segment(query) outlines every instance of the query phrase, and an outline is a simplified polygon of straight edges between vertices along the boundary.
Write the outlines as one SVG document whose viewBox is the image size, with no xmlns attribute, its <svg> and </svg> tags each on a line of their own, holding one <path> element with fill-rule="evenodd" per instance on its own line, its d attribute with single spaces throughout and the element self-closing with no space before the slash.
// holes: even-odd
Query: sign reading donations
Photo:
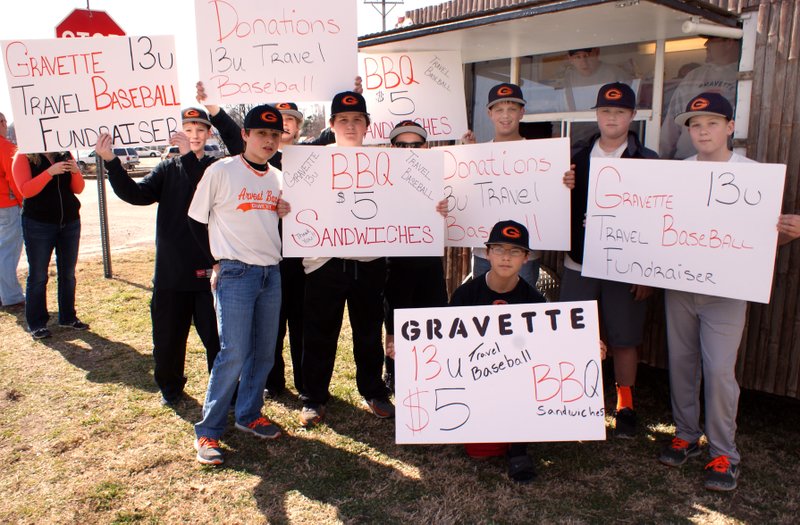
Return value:
<svg viewBox="0 0 800 525">
<path fill-rule="evenodd" d="M 422 443 L 515 442 L 605 440 L 603 390 L 596 302 L 581 302 L 478 306 L 395 310 L 396 440 L 399 444 Z"/>
<path fill-rule="evenodd" d="M 335 93 L 351 89 L 357 72 L 356 0 L 270 0 L 195 0 L 199 71 L 210 104 L 251 103 L 286 100 L 297 102 L 330 100 Z"/>
<path fill-rule="evenodd" d="M 444 153 L 444 189 L 448 204 L 446 245 L 460 247 L 483 247 L 494 224 L 501 220 L 513 219 L 525 225 L 529 229 L 532 249 L 567 250 L 570 244 L 570 192 L 563 184 L 563 175 L 570 168 L 569 138 L 560 138 L 477 144 L 436 148 Z"/>
<path fill-rule="evenodd" d="M 427 141 L 459 139 L 468 128 L 465 103 L 461 57 L 459 52 L 451 51 L 434 52 L 377 54 L 359 54 L 359 74 L 362 78 L 365 99 L 371 116 L 371 121 L 364 144 L 389 143 L 391 130 L 399 121 L 411 119 L 423 126 L 428 134 Z"/>
<path fill-rule="evenodd" d="M 770 296 L 777 240 L 776 226 L 781 208 L 786 166 L 774 164 L 700 162 L 628 159 L 592 159 L 586 225 L 585 248 L 582 275 L 650 286 L 767 303 Z"/>
<path fill-rule="evenodd" d="M 434 210 L 442 195 L 442 157 L 437 151 L 415 149 L 364 148 L 293 146 L 285 149 L 282 156 L 283 176 L 283 198 L 292 205 L 292 212 L 283 219 L 283 254 L 288 257 L 441 256 L 444 251 L 444 233 L 443 218 Z"/>
<path fill-rule="evenodd" d="M 63 38 L 105 36 L 123 36 L 126 34 L 106 12 L 93 10 L 75 9 L 60 23 L 56 27 L 56 37 Z"/>
<path fill-rule="evenodd" d="M 94 148 L 98 135 L 105 132 L 111 133 L 115 146 L 167 144 L 170 135 L 180 128 L 180 104 L 173 36 L 136 37 L 68 38 L 45 40 L 18 40 L 1 42 L 18 143 L 22 152 L 45 152 Z"/>
</svg>

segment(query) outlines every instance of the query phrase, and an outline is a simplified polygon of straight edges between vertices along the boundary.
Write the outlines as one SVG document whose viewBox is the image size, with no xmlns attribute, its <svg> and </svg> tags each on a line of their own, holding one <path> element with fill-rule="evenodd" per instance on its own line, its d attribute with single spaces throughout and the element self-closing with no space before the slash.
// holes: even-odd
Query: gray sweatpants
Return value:
<svg viewBox="0 0 800 525">
<path fill-rule="evenodd" d="M 671 398 L 673 414 L 677 430 L 676 437 L 691 442 L 698 440 L 703 433 L 700 424 L 700 384 L 704 381 L 705 411 L 705 433 L 710 445 L 710 456 L 714 458 L 721 455 L 729 456 L 731 463 L 739 463 L 740 456 L 735 444 L 736 419 L 740 389 L 735 377 L 735 364 L 744 326 L 747 303 L 744 301 L 679 291 L 668 290 L 665 294 Z"/>
</svg>

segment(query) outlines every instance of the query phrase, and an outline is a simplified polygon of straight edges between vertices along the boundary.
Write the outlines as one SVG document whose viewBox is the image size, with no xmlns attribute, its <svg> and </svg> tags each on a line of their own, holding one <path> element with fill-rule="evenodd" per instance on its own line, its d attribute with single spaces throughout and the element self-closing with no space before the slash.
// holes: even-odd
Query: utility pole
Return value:
<svg viewBox="0 0 800 525">
<path fill-rule="evenodd" d="M 364 4 L 370 5 L 382 16 L 382 31 L 386 31 L 386 17 L 397 5 L 401 5 L 405 2 L 402 0 L 364 0 Z"/>
</svg>

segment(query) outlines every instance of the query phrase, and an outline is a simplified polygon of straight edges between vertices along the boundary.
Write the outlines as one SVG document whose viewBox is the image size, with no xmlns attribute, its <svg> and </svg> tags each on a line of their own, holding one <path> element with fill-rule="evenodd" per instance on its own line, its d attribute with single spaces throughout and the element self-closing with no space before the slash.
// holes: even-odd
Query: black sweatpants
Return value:
<svg viewBox="0 0 800 525">
<path fill-rule="evenodd" d="M 333 372 L 338 341 L 346 302 L 353 334 L 353 349 L 356 368 L 356 381 L 359 393 L 367 399 L 387 399 L 388 393 L 381 377 L 383 356 L 382 339 L 383 307 L 383 292 L 385 281 L 385 258 L 367 262 L 333 258 L 320 268 L 306 275 L 304 318 L 304 341 L 302 363 L 305 391 L 302 397 L 305 404 L 325 404 L 331 396 L 328 391 Z"/>
<path fill-rule="evenodd" d="M 171 400 L 180 395 L 186 382 L 184 373 L 187 339 L 192 322 L 206 350 L 207 364 L 209 373 L 220 347 L 213 298 L 211 291 L 180 291 L 160 289 L 154 289 L 151 301 L 151 315 L 153 331 L 153 355 L 155 363 L 155 380 L 164 397 Z"/>
<path fill-rule="evenodd" d="M 273 367 L 266 381 L 266 388 L 273 392 L 280 392 L 284 390 L 286 385 L 285 374 L 285 364 L 282 351 L 288 323 L 290 353 L 293 367 L 294 384 L 301 396 L 303 392 L 302 358 L 303 346 L 303 316 L 305 285 L 305 274 L 301 258 L 284 258 L 280 263 L 282 295 L 278 336 Z"/>
<path fill-rule="evenodd" d="M 386 334 L 394 335 L 394 310 L 400 308 L 445 307 L 448 303 L 448 299 L 442 257 L 392 257 L 387 260 L 387 276 L 385 288 L 385 318 Z M 394 362 L 393 358 L 385 357 L 386 370 L 388 374 L 394 374 Z"/>
</svg>

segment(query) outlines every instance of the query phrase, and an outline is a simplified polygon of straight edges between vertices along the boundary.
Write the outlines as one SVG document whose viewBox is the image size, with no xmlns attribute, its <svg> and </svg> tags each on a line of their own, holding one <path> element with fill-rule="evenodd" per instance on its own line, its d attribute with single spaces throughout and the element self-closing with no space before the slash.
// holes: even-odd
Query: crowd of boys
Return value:
<svg viewBox="0 0 800 525">
<path fill-rule="evenodd" d="M 224 462 L 220 441 L 232 410 L 236 429 L 263 439 L 277 439 L 283 432 L 262 413 L 265 396 L 280 396 L 285 389 L 282 348 L 287 322 L 295 387 L 303 403 L 299 418 L 302 425 L 310 428 L 325 420 L 340 329 L 346 304 L 352 329 L 357 388 L 370 412 L 382 420 L 395 416 L 390 396 L 394 386 L 393 312 L 397 308 L 446 306 L 448 299 L 441 257 L 394 257 L 281 259 L 281 220 L 292 208 L 281 196 L 281 151 L 297 143 L 304 116 L 293 102 L 253 107 L 245 116 L 242 129 L 217 105 L 182 110 L 182 129 L 169 139 L 181 155 L 162 162 L 140 182 L 133 181 L 114 154 L 111 135 L 100 135 L 95 152 L 106 161 L 114 193 L 135 206 L 158 203 L 155 271 L 151 309 L 156 382 L 164 404 L 176 408 L 184 397 L 186 340 L 193 323 L 206 349 L 209 378 L 201 421 L 195 424 L 197 461 L 215 466 Z M 657 459 L 675 468 L 701 453 L 700 437 L 706 437 L 710 459 L 705 468 L 705 488 L 724 491 L 735 490 L 741 470 L 735 435 L 739 388 L 733 372 L 746 314 L 745 301 L 669 290 L 665 293 L 671 400 L 676 434 Z M 616 390 L 613 436 L 630 439 L 637 435 L 638 420 L 634 405 L 636 374 L 650 288 L 581 276 L 590 163 L 595 158 L 658 158 L 630 128 L 636 114 L 636 95 L 628 83 L 612 82 L 599 88 L 595 106 L 598 134 L 573 146 L 570 170 L 564 174 L 564 184 L 571 189 L 571 247 L 565 255 L 560 300 L 596 300 L 613 367 Z M 472 277 L 455 290 L 448 304 L 457 306 L 544 302 L 535 287 L 540 269 L 524 225 L 503 220 L 493 227 L 484 249 L 474 249 Z M 754 162 L 731 151 L 730 140 L 734 130 L 733 109 L 726 96 L 705 92 L 695 94 L 669 124 L 690 138 L 697 153 L 686 161 Z M 361 147 L 371 119 L 357 78 L 355 89 L 333 96 L 328 131 L 310 144 Z M 486 111 L 495 128 L 494 142 L 525 140 L 519 132 L 526 102 L 519 86 L 504 82 L 490 89 Z M 466 447 L 469 456 L 507 455 L 509 477 L 527 483 L 537 475 L 525 444 L 473 444 Z M 390 135 L 391 148 L 427 148 L 427 131 L 411 119 L 398 123 Z M 800 236 L 800 216 L 781 214 L 777 227 L 781 245 Z M 218 161 L 203 151 L 214 125 L 232 156 Z M 4 293 L 3 305 L 23 300 L 18 290 Z M 20 205 L 13 187 L 9 185 L 7 209 Z M 203 86 L 198 83 L 198 101 L 205 101 Z M 446 215 L 446 201 L 440 201 L 436 210 Z M 474 135 L 468 131 L 462 142 L 475 143 Z M 250 196 L 243 214 L 241 195 Z"/>
</svg>

